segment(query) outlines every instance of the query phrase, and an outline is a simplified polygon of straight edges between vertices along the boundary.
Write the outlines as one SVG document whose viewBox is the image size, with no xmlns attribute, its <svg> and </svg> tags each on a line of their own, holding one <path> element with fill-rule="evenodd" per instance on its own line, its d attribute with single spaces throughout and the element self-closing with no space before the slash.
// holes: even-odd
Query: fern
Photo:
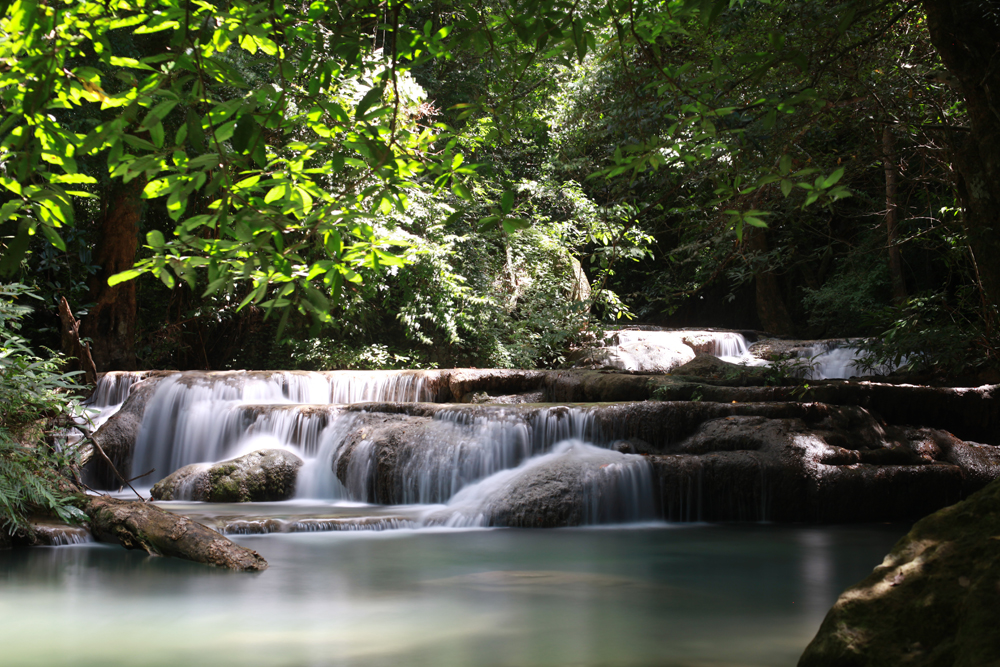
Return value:
<svg viewBox="0 0 1000 667">
<path fill-rule="evenodd" d="M 35 511 L 51 512 L 66 523 L 77 523 L 87 518 L 83 512 L 71 504 L 71 496 L 60 489 L 60 478 L 51 456 L 40 447 L 28 448 L 14 441 L 5 430 L 0 429 L 0 528 L 11 534 L 18 532 L 32 534 L 28 516 Z"/>
</svg>

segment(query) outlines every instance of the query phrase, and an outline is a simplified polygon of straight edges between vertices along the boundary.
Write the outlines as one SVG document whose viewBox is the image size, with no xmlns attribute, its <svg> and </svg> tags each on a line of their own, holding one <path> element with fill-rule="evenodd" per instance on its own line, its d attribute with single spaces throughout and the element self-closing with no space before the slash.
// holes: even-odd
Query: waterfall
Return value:
<svg viewBox="0 0 1000 667">
<path fill-rule="evenodd" d="M 92 431 L 96 430 L 119 410 L 131 392 L 133 386 L 145 378 L 148 373 L 142 372 L 112 371 L 104 374 L 98 379 L 93 394 L 86 400 L 82 402 L 84 413 L 75 419 L 78 424 L 85 425 Z"/>
<path fill-rule="evenodd" d="M 418 422 L 412 419 L 386 427 L 405 434 L 405 441 L 382 446 L 365 439 L 348 451 L 340 451 L 336 457 L 347 456 L 349 460 L 347 488 L 350 498 L 361 501 L 381 500 L 407 504 L 423 504 L 444 502 L 466 486 L 503 470 L 515 467 L 530 457 L 549 451 L 555 443 L 571 438 L 583 439 L 594 436 L 594 419 L 589 409 L 560 407 L 538 409 L 527 417 L 520 411 L 492 410 L 487 414 L 454 409 L 437 411 L 432 419 Z M 382 475 L 383 486 L 376 492 L 376 478 L 379 474 L 375 459 L 387 453 L 396 460 L 391 474 Z M 388 440 L 396 434 L 387 433 Z"/>
<path fill-rule="evenodd" d="M 694 359 L 697 354 L 710 354 L 730 363 L 749 365 L 766 365 L 766 361 L 756 358 L 750 353 L 747 340 L 743 334 L 729 331 L 683 330 L 621 329 L 615 332 L 608 347 L 606 365 L 616 369 L 641 372 L 667 372 Z"/>
<path fill-rule="evenodd" d="M 860 355 L 858 348 L 851 346 L 840 346 L 836 344 L 824 344 L 820 343 L 809 347 L 799 352 L 799 358 L 807 359 L 809 367 L 806 371 L 804 377 L 808 379 L 843 379 L 862 374 L 856 366 L 856 362 Z"/>
<path fill-rule="evenodd" d="M 294 494 L 301 502 L 390 504 L 411 507 L 408 516 L 371 517 L 255 518 L 228 520 L 226 531 L 245 533 L 359 529 L 378 530 L 421 525 L 519 525 L 523 512 L 506 507 L 505 485 L 529 483 L 561 471 L 570 487 L 560 509 L 569 525 L 643 520 L 655 517 L 650 467 L 643 457 L 609 450 L 608 424 L 598 427 L 593 406 L 402 406 L 431 396 L 423 376 L 416 373 L 371 373 L 227 372 L 176 374 L 161 380 L 148 399 L 133 454 L 132 474 L 156 471 L 145 479 L 151 484 L 180 468 L 194 464 L 204 467 L 263 449 L 286 448 L 303 459 Z M 183 481 L 173 497 L 184 498 Z"/>
<path fill-rule="evenodd" d="M 531 516 L 549 514 L 567 514 L 569 525 L 634 522 L 654 519 L 656 515 L 651 467 L 641 456 L 620 453 L 572 439 L 559 443 L 550 453 L 532 458 L 516 468 L 501 471 L 461 490 L 443 507 L 431 508 L 424 516 L 425 524 L 458 527 L 522 524 L 532 525 Z M 553 494 L 540 501 L 530 495 L 520 498 L 511 493 L 522 487 L 537 487 L 547 483 L 563 486 L 563 494 Z M 523 522 L 524 514 L 530 518 Z"/>
<path fill-rule="evenodd" d="M 298 372 L 251 373 L 239 371 L 204 374 L 178 374 L 161 381 L 147 405 L 135 448 L 132 469 L 135 474 L 156 470 L 147 480 L 150 484 L 187 464 L 219 461 L 263 448 L 292 448 L 305 457 L 315 457 L 320 449 L 320 435 L 330 416 L 328 412 L 312 414 L 291 409 L 269 409 L 265 406 L 293 408 L 300 405 L 327 405 L 363 401 L 424 401 L 429 395 L 424 378 L 418 374 L 392 371 L 311 373 Z"/>
</svg>

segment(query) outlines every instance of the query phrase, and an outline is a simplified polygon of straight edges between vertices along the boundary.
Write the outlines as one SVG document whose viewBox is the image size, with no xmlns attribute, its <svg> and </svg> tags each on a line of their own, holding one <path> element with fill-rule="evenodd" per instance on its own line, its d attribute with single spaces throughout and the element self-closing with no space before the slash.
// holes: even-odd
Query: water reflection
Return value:
<svg viewBox="0 0 1000 667">
<path fill-rule="evenodd" d="M 95 544 L 0 553 L 0 624 L 5 665 L 299 665 L 367 667 L 410 665 L 792 665 L 841 589 L 867 575 L 906 527 L 876 526 L 818 528 L 686 525 L 625 529 L 417 531 L 370 533 L 298 533 L 238 538 L 267 557 L 272 567 L 261 574 L 237 574 Z"/>
</svg>

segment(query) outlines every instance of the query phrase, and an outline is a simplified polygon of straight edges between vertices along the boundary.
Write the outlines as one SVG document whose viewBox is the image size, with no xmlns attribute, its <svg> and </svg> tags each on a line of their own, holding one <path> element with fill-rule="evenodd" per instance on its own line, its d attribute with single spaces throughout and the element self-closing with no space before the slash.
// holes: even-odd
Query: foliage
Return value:
<svg viewBox="0 0 1000 667">
<path fill-rule="evenodd" d="M 61 373 L 56 359 L 42 359 L 35 356 L 19 334 L 22 318 L 30 311 L 29 307 L 14 302 L 21 298 L 34 296 L 23 284 L 0 285 L 0 527 L 12 534 L 16 531 L 28 531 L 27 514 L 38 509 L 52 512 L 61 519 L 67 521 L 83 518 L 81 512 L 70 505 L 67 494 L 60 489 L 61 477 L 57 471 L 68 462 L 66 457 L 52 450 L 41 441 L 39 423 L 43 418 L 72 411 L 75 402 L 67 392 L 76 386 L 69 380 L 74 373 Z"/>
<path fill-rule="evenodd" d="M 28 518 L 35 511 L 50 512 L 65 522 L 78 522 L 86 519 L 82 511 L 72 505 L 69 495 L 60 488 L 65 481 L 57 471 L 58 460 L 39 446 L 27 447 L 17 442 L 4 428 L 0 428 L 0 528 L 12 535 L 16 532 L 31 534 Z"/>
<path fill-rule="evenodd" d="M 940 293 L 915 295 L 901 306 L 888 307 L 875 313 L 872 318 L 883 329 L 879 335 L 866 340 L 861 346 L 864 353 L 857 365 L 868 372 L 881 372 L 888 368 L 934 373 L 946 376 L 958 376 L 997 365 L 1000 354 L 1000 342 L 985 323 L 977 319 L 977 309 L 958 310 L 951 305 L 953 300 Z"/>
<path fill-rule="evenodd" d="M 738 288 L 763 274 L 776 275 L 791 316 L 830 336 L 866 334 L 859 315 L 885 306 L 884 158 L 878 138 L 887 126 L 898 141 L 900 235 L 911 291 L 939 291 L 954 309 L 958 292 L 977 283 L 960 256 L 951 168 L 943 159 L 949 133 L 967 120 L 960 97 L 944 77 L 916 2 L 847 0 L 830 3 L 777 0 L 522 1 L 505 4 L 316 0 L 300 11 L 284 4 L 69 0 L 5 2 L 0 81 L 0 219 L 10 233 L 0 270 L 11 270 L 35 235 L 54 244 L 30 257 L 55 291 L 75 290 L 74 304 L 87 303 L 81 280 L 91 260 L 73 251 L 102 212 L 95 196 L 124 183 L 140 186 L 146 201 L 139 261 L 114 281 L 154 275 L 163 287 L 142 282 L 144 358 L 181 367 L 229 365 L 248 331 L 286 332 L 295 344 L 261 351 L 256 359 L 280 359 L 294 349 L 306 364 L 366 365 L 407 356 L 422 364 L 559 365 L 570 347 L 585 343 L 596 320 L 659 316 L 706 294 L 707 285 L 735 300 Z M 576 260 L 594 288 L 588 300 L 567 299 Z"/>
</svg>

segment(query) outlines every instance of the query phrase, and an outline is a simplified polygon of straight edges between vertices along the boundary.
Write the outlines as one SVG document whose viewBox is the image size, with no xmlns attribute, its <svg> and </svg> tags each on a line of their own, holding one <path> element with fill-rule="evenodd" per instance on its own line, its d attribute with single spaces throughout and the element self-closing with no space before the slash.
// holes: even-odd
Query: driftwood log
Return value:
<svg viewBox="0 0 1000 667">
<path fill-rule="evenodd" d="M 238 545 L 219 533 L 186 517 L 173 514 L 153 505 L 138 501 L 119 500 L 106 496 L 87 496 L 82 507 L 91 520 L 91 531 L 97 541 L 117 543 L 128 549 L 142 549 L 150 554 L 176 557 L 239 571 L 255 571 L 267 569 L 268 563 L 257 552 Z"/>
</svg>

